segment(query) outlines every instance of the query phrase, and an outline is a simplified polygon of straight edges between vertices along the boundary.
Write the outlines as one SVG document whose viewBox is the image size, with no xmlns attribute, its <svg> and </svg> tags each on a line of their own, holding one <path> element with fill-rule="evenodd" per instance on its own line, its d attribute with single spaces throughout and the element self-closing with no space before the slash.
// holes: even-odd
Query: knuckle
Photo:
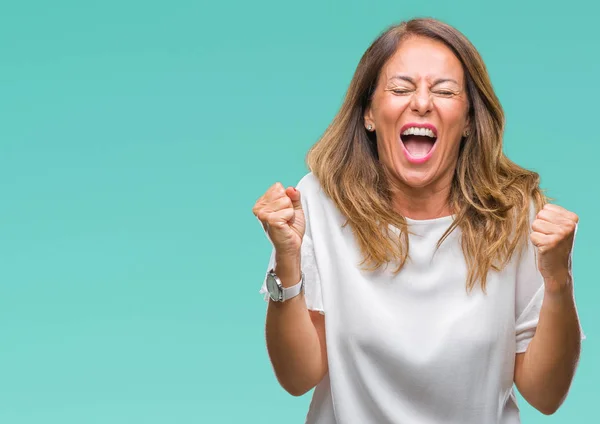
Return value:
<svg viewBox="0 0 600 424">
<path fill-rule="evenodd" d="M 282 208 L 282 203 L 280 199 L 276 199 L 269 204 L 270 208 L 275 212 L 277 212 L 281 210 Z"/>
<path fill-rule="evenodd" d="M 277 209 L 280 210 L 286 209 L 292 206 L 292 203 L 289 197 L 285 196 L 284 197 L 278 198 L 275 203 L 277 205 Z"/>
<path fill-rule="evenodd" d="M 281 183 L 278 182 L 274 184 L 267 190 L 266 195 L 269 198 L 275 198 L 281 196 L 281 193 L 283 193 L 283 187 Z"/>
</svg>

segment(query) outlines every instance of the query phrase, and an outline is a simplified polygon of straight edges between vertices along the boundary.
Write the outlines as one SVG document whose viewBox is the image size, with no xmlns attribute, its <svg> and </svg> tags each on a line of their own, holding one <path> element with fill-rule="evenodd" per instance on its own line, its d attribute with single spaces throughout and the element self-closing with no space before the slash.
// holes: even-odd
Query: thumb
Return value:
<svg viewBox="0 0 600 424">
<path fill-rule="evenodd" d="M 291 199 L 293 206 L 295 210 L 302 210 L 301 197 L 300 191 L 293 187 L 289 187 L 286 191 L 287 196 Z"/>
</svg>

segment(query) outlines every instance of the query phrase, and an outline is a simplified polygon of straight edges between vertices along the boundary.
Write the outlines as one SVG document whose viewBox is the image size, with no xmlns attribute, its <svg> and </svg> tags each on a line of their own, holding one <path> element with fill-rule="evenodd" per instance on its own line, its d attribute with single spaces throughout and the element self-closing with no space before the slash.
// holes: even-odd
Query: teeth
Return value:
<svg viewBox="0 0 600 424">
<path fill-rule="evenodd" d="M 402 135 L 409 135 L 426 136 L 432 138 L 436 138 L 436 137 L 432 130 L 428 128 L 412 127 L 410 127 L 403 132 Z"/>
</svg>

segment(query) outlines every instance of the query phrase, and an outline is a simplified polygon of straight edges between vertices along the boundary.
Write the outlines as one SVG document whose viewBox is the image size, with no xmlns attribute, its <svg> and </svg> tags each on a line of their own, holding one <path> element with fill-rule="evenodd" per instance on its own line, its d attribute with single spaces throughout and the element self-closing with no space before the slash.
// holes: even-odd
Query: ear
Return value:
<svg viewBox="0 0 600 424">
<path fill-rule="evenodd" d="M 370 124 L 374 129 L 375 125 L 371 106 L 370 104 L 365 108 L 364 117 L 364 125 L 366 129 Z"/>
<path fill-rule="evenodd" d="M 463 136 L 465 136 L 472 132 L 470 128 L 471 119 L 468 115 L 463 129 Z"/>
</svg>

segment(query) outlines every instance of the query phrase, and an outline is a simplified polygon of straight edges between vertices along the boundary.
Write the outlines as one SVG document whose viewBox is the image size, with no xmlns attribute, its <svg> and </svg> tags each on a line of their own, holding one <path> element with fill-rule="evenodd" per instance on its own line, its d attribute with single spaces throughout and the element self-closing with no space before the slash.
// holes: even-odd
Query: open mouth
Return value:
<svg viewBox="0 0 600 424">
<path fill-rule="evenodd" d="M 410 158 L 418 160 L 427 158 L 431 152 L 437 140 L 437 132 L 434 126 L 426 125 L 418 125 L 410 124 L 403 127 L 401 131 L 400 138 L 405 150 Z"/>
</svg>

